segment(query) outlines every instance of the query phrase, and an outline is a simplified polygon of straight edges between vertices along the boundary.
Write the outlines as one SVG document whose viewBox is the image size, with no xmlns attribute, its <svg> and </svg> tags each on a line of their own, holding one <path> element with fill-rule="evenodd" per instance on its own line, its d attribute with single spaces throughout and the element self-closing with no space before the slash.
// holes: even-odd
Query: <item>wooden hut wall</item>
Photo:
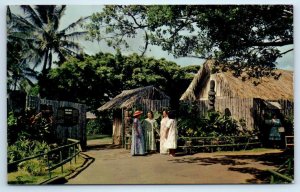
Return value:
<svg viewBox="0 0 300 192">
<path fill-rule="evenodd" d="M 120 109 L 113 111 L 113 131 L 112 135 L 113 139 L 113 144 L 120 145 L 118 144 L 122 144 L 122 117 L 122 113 Z"/>
<path fill-rule="evenodd" d="M 262 103 L 263 100 L 258 98 L 217 98 L 215 101 L 215 107 L 216 111 L 218 111 L 224 114 L 225 110 L 226 109 L 230 111 L 232 117 L 238 121 L 241 119 L 244 119 L 248 130 L 252 130 L 258 128 L 259 125 L 261 125 L 260 118 L 261 117 Z M 293 115 L 294 111 L 294 104 L 292 101 L 286 100 L 268 100 L 271 101 L 275 101 L 280 103 L 282 107 L 281 113 L 285 116 L 288 116 Z M 200 113 L 199 115 L 203 117 L 207 113 L 208 107 L 208 100 L 198 100 L 197 103 Z"/>
<path fill-rule="evenodd" d="M 251 131 L 254 127 L 253 110 L 253 106 L 254 102 L 252 98 L 243 99 L 239 98 L 217 98 L 215 101 L 215 107 L 216 111 L 218 111 L 224 114 L 225 110 L 229 111 L 232 117 L 238 121 L 241 119 L 244 119 L 247 127 Z M 200 116 L 205 116 L 207 112 L 208 108 L 208 100 L 199 100 L 198 99 L 197 104 L 200 110 Z"/>
<path fill-rule="evenodd" d="M 83 104 L 76 103 L 64 101 L 57 101 L 53 100 L 39 99 L 38 97 L 34 97 L 28 96 L 27 99 L 27 107 L 35 108 L 37 110 L 35 111 L 40 111 L 40 106 L 43 105 L 47 105 L 52 107 L 53 113 L 53 120 L 56 126 L 55 127 L 55 131 L 57 139 L 64 141 L 68 138 L 72 138 L 80 140 L 82 148 L 83 146 L 83 149 L 86 145 L 87 140 L 86 135 L 86 106 Z M 59 108 L 65 108 L 63 107 L 68 107 L 77 109 L 79 112 L 78 122 L 76 125 L 72 126 L 66 126 L 59 124 L 55 123 L 57 119 L 57 113 Z"/>
<path fill-rule="evenodd" d="M 253 108 L 254 102 L 252 98 L 224 98 L 220 99 L 216 99 L 215 107 L 217 111 L 219 111 L 224 114 L 226 109 L 230 113 L 233 118 L 238 121 L 241 119 L 245 120 L 246 126 L 248 130 L 253 130 L 255 125 L 254 126 L 253 110 L 254 112 Z"/>
</svg>

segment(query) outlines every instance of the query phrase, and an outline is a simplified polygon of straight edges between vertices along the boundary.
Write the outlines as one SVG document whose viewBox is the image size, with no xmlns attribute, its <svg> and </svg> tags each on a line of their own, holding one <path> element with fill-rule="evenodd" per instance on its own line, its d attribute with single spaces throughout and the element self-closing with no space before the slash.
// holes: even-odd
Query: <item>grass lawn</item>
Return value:
<svg viewBox="0 0 300 192">
<path fill-rule="evenodd" d="M 37 176 L 32 175 L 28 172 L 24 170 L 19 170 L 15 172 L 8 173 L 8 184 L 27 184 L 32 185 L 39 184 L 44 181 L 50 179 L 48 172 L 44 171 Z M 73 159 L 71 163 L 69 162 L 64 165 L 63 166 L 63 174 L 61 171 L 61 167 L 59 167 L 51 172 L 51 178 L 58 176 L 59 177 L 63 176 L 63 177 L 72 173 L 77 169 L 83 165 L 85 161 L 85 159 L 79 155 L 76 159 L 76 165 L 74 159 Z"/>
<path fill-rule="evenodd" d="M 112 136 L 110 135 L 99 135 L 95 134 L 97 135 L 87 135 L 87 140 L 91 140 L 100 139 L 104 141 L 107 141 L 105 140 L 110 141 L 112 140 Z"/>
</svg>

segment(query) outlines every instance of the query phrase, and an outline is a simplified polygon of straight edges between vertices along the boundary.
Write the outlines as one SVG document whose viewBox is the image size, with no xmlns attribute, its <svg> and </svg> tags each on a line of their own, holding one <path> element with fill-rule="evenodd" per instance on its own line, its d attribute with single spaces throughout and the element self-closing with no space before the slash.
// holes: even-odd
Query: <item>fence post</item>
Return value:
<svg viewBox="0 0 300 192">
<path fill-rule="evenodd" d="M 72 154 L 71 153 L 71 147 L 69 147 L 68 154 L 68 158 L 70 158 Z M 72 157 L 70 160 L 70 166 L 72 163 Z"/>
<path fill-rule="evenodd" d="M 60 149 L 60 162 L 62 162 L 62 151 Z M 63 165 L 61 165 L 61 171 L 63 174 Z"/>
<path fill-rule="evenodd" d="M 75 160 L 74 158 L 75 162 L 76 165 L 76 155 L 77 157 L 76 150 L 76 145 L 74 144 L 73 148 Z"/>
<path fill-rule="evenodd" d="M 50 165 L 49 156 L 49 152 L 47 152 L 47 162 L 49 173 L 49 177 L 51 180 L 51 172 Z"/>
</svg>

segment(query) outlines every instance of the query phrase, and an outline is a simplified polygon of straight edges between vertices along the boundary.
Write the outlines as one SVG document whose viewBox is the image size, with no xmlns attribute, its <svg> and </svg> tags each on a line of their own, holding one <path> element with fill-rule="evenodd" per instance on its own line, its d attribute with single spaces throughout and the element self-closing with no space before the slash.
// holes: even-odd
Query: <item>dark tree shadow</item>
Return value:
<svg viewBox="0 0 300 192">
<path fill-rule="evenodd" d="M 95 144 L 93 145 L 89 145 L 87 146 L 85 151 L 94 150 L 108 150 L 117 149 L 121 149 L 122 147 L 121 145 L 107 144 Z"/>
<path fill-rule="evenodd" d="M 264 170 L 257 169 L 252 167 L 245 167 L 243 168 L 231 167 L 227 170 L 234 171 L 235 171 L 246 174 L 250 174 L 255 178 L 251 179 L 247 179 L 246 181 L 247 183 L 256 184 L 265 184 L 270 183 L 270 173 L 268 171 Z"/>
<path fill-rule="evenodd" d="M 287 159 L 294 156 L 294 151 L 282 151 L 277 153 L 268 153 L 257 155 L 216 155 L 213 157 L 192 157 L 194 156 L 177 159 L 168 160 L 175 163 L 186 163 L 188 164 L 195 163 L 200 166 L 206 166 L 218 164 L 221 165 L 227 165 L 232 166 L 227 170 L 234 171 L 246 174 L 251 174 L 253 177 L 253 179 L 248 179 L 247 182 L 255 184 L 260 183 L 270 183 L 270 173 L 265 170 L 261 170 L 254 167 L 233 167 L 239 165 L 250 165 L 249 161 L 252 162 L 258 162 L 263 165 L 278 167 L 285 163 Z"/>
<path fill-rule="evenodd" d="M 275 153 L 268 153 L 260 155 L 227 155 L 224 157 L 234 160 L 251 160 L 257 162 L 259 162 L 264 165 L 279 167 L 281 165 L 286 162 L 286 160 L 290 158 L 290 157 L 294 157 L 294 155 L 293 151 L 281 151 L 283 152 Z"/>
<path fill-rule="evenodd" d="M 193 163 L 197 163 L 198 165 L 202 165 L 204 166 L 217 164 L 224 165 L 234 165 L 232 166 L 239 165 L 245 165 L 249 163 L 242 162 L 236 161 L 238 160 L 233 160 L 229 158 L 224 157 L 220 158 L 209 158 L 193 157 L 189 157 L 191 158 L 176 159 L 170 160 L 168 161 L 172 161 L 176 163 L 186 163 L 190 164 Z"/>
</svg>

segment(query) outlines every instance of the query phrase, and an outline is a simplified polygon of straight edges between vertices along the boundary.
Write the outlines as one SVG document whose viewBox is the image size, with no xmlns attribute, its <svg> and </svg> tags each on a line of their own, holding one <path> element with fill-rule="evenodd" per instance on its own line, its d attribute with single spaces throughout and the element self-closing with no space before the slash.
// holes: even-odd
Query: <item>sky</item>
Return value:
<svg viewBox="0 0 300 192">
<path fill-rule="evenodd" d="M 101 12 L 103 5 L 67 5 L 67 10 L 66 8 L 65 14 L 62 18 L 60 26 L 61 30 L 66 27 L 71 23 L 76 21 L 81 17 L 89 16 L 97 12 Z M 159 47 L 150 45 L 145 55 L 145 56 L 154 57 L 158 59 L 161 58 L 165 58 L 170 61 L 173 61 L 182 66 L 193 65 L 201 65 L 206 60 L 195 58 L 187 57 L 175 58 L 170 54 L 163 50 Z M 90 55 L 100 52 L 109 52 L 113 53 L 115 52 L 112 47 L 108 47 L 104 41 L 100 42 L 95 41 L 93 42 L 82 40 L 78 42 L 82 45 L 83 49 L 84 47 L 84 52 Z M 293 70 L 294 68 L 294 52 L 292 51 L 277 60 L 278 65 L 277 67 L 282 69 Z M 136 52 L 141 53 L 138 51 L 138 47 L 143 45 L 143 40 L 141 35 L 136 38 L 129 41 L 131 46 L 127 49 L 122 50 L 123 55 L 127 55 L 131 53 Z M 10 6 L 12 12 L 18 14 L 22 14 L 22 12 L 19 8 L 19 6 Z M 290 49 L 294 46 L 289 45 L 281 48 L 282 52 Z"/>
</svg>

